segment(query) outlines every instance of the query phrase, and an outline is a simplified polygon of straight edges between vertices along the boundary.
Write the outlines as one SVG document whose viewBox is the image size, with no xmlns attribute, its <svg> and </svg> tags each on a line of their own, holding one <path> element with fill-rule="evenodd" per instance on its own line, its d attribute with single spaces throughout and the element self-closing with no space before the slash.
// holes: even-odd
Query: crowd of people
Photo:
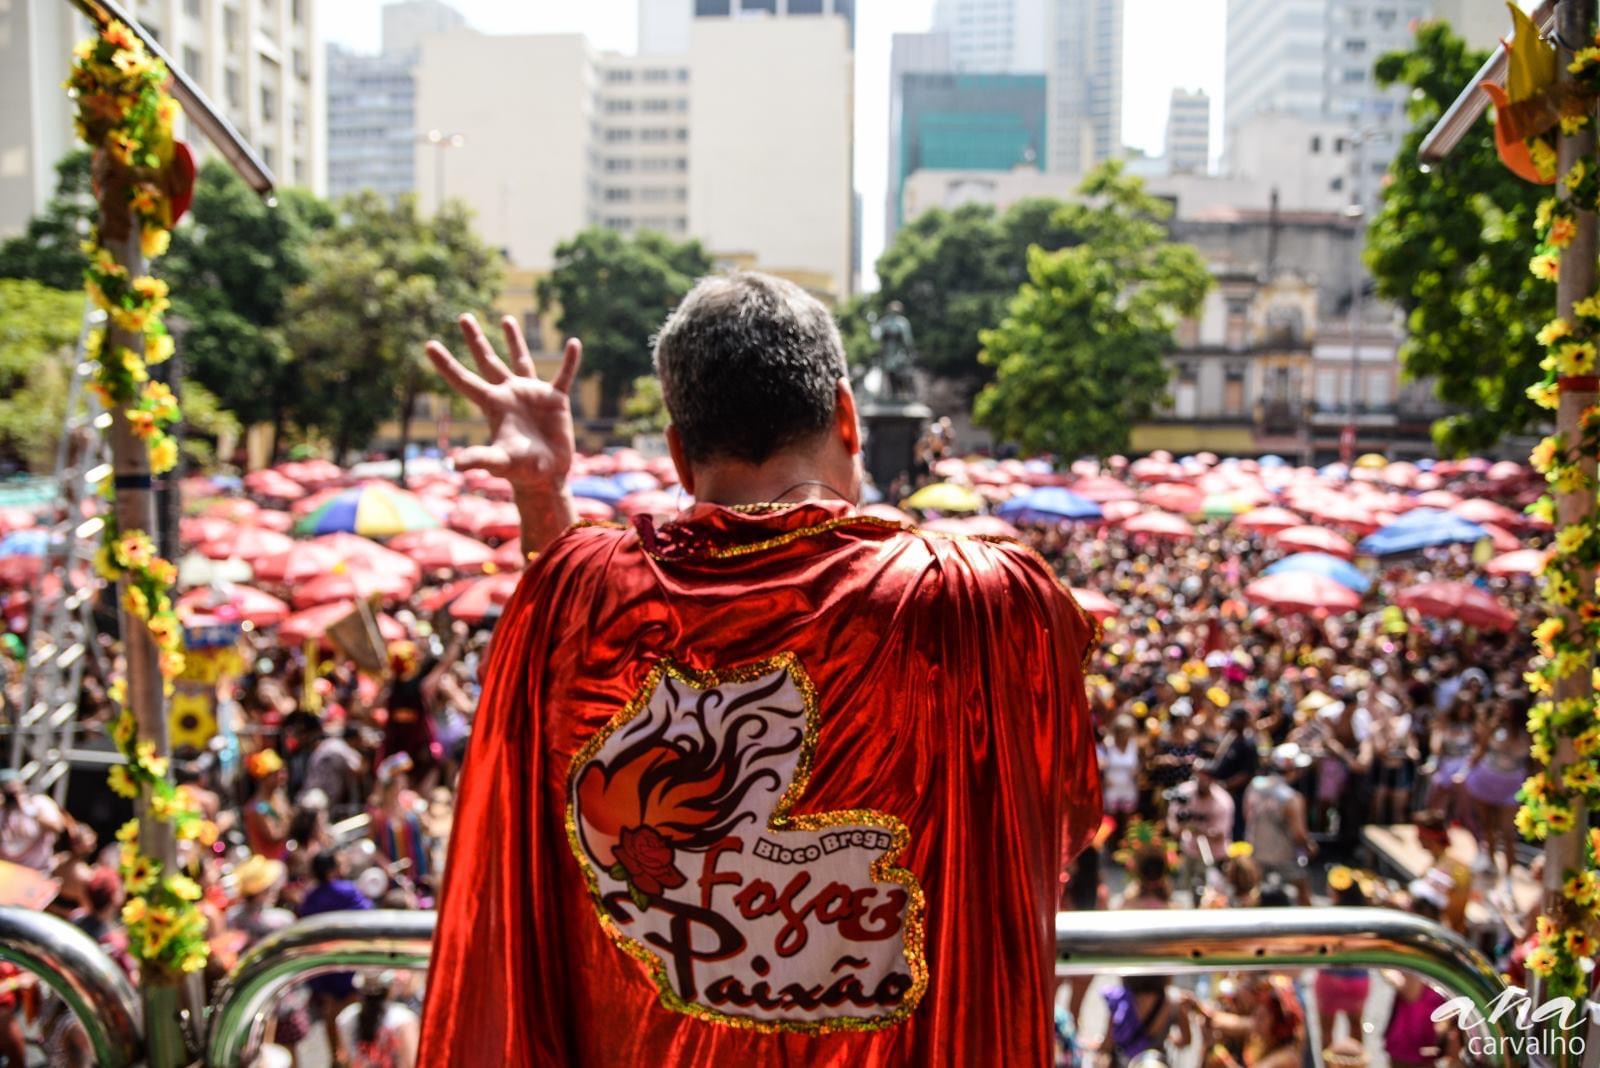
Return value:
<svg viewBox="0 0 1600 1068">
<path fill-rule="evenodd" d="M 1107 813 L 1096 843 L 1062 874 L 1062 909 L 1233 907 L 1318 903 L 1394 905 L 1449 924 L 1479 942 L 1514 976 L 1531 922 L 1511 892 L 1523 862 L 1512 820 L 1528 761 L 1528 628 L 1481 629 L 1396 608 L 1395 593 L 1426 580 L 1460 580 L 1490 590 L 1526 624 L 1536 613 L 1533 579 L 1486 577 L 1481 548 L 1464 542 L 1361 563 L 1372 583 L 1358 610 L 1317 615 L 1274 611 L 1249 600 L 1244 587 L 1287 553 L 1267 534 L 1238 529 L 1231 516 L 1216 516 L 1180 536 L 1133 532 L 1112 521 L 1016 521 L 1016 537 L 1042 554 L 1068 586 L 1101 592 L 1116 607 L 1086 668 Z M 179 858 L 203 891 L 214 984 L 253 944 L 302 917 L 343 909 L 431 907 L 446 858 L 455 777 L 469 734 L 493 618 L 464 623 L 438 594 L 460 576 L 438 569 L 385 608 L 404 636 L 389 642 L 387 670 L 362 669 L 326 643 L 282 641 L 271 626 L 241 629 L 242 670 L 217 684 L 215 737 L 174 754 L 174 774 L 215 831 Z M 1330 1064 L 1364 1065 L 1369 1034 L 1397 1068 L 1447 1062 L 1454 1038 L 1429 1020 L 1439 996 L 1412 977 L 1331 967 L 1312 976 L 1217 976 L 1182 986 L 1158 977 L 1063 985 L 1057 1022 L 1063 1064 L 1128 1064 L 1147 1051 L 1186 1047 L 1204 1065 L 1297 1066 L 1314 1042 Z M 111 832 L 125 815 L 65 811 L 10 772 L 0 772 L 0 859 L 52 879 L 49 910 L 73 921 L 135 975 L 121 927 L 122 893 Z M 392 973 L 317 977 L 278 1004 L 266 1038 L 287 1059 L 313 1038 L 336 1063 L 389 1068 L 413 1063 L 422 975 Z M 0 988 L 0 1063 L 27 1063 L 24 1042 L 38 1043 L 52 1064 L 89 1063 L 85 1037 L 63 1008 L 14 971 Z M 1432 863 L 1418 878 L 1386 878 L 1365 869 L 1364 828 L 1412 824 Z M 90 740 L 112 720 L 106 675 L 117 666 L 112 639 L 102 634 L 80 699 L 82 733 Z M 919 452 L 920 481 L 938 479 L 950 446 L 944 429 Z M 1486 492 L 1481 476 L 1468 472 L 1434 481 L 1467 497 Z M 1479 847 L 1464 859 L 1451 841 L 1464 828 Z M 8 702 L 20 700 L 20 671 L 5 676 Z M 1121 467 L 1112 472 L 1133 491 L 1145 488 Z M 1523 544 L 1536 549 L 1542 535 L 1530 525 Z M 1525 485 L 1490 487 L 1510 499 Z"/>
</svg>

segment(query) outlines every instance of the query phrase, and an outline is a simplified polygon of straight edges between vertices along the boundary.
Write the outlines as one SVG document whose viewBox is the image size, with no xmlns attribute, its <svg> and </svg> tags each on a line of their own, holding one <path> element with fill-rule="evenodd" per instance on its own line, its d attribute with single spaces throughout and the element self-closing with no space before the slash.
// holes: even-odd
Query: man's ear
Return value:
<svg viewBox="0 0 1600 1068">
<path fill-rule="evenodd" d="M 685 492 L 692 496 L 694 492 L 694 478 L 681 437 L 675 425 L 669 425 L 664 432 L 672 462 L 678 475 L 679 481 Z"/>
<path fill-rule="evenodd" d="M 849 455 L 854 456 L 860 454 L 862 445 L 858 415 L 852 389 L 847 378 L 839 378 L 836 384 L 836 427 Z"/>
</svg>

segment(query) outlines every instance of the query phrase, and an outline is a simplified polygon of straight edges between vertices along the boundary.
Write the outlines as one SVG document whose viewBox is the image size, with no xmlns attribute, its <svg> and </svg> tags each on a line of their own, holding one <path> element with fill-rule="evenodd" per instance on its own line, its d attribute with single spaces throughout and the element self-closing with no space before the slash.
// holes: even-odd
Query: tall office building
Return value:
<svg viewBox="0 0 1600 1068">
<path fill-rule="evenodd" d="M 852 101 L 853 64 L 846 18 L 712 17 L 692 18 L 686 48 L 678 53 L 596 54 L 579 35 L 489 36 L 462 29 L 424 38 L 417 74 L 416 127 L 460 134 L 462 146 L 448 154 L 448 195 L 468 201 L 483 228 L 519 268 L 547 269 L 555 246 L 591 224 L 626 231 L 649 229 L 699 239 L 715 256 L 793 277 L 822 295 L 843 300 L 853 285 Z M 415 145 L 420 190 L 429 203 L 428 144 Z"/>
<path fill-rule="evenodd" d="M 283 184 L 324 190 L 322 62 L 315 44 L 316 0 L 132 0 L 124 5 L 227 117 Z M 74 146 L 71 103 L 60 87 L 67 74 L 74 43 L 90 33 L 89 24 L 59 0 L 11 0 L 0 9 L 0 161 L 0 236 L 18 233 L 54 190 L 54 164 Z M 196 129 L 181 118 L 177 132 L 203 157 L 210 149 Z"/>
<path fill-rule="evenodd" d="M 952 68 L 957 71 L 987 73 L 1035 73 L 1044 71 L 1047 63 L 1046 18 L 1046 0 L 936 0 L 933 16 L 933 32 L 948 35 Z"/>
<path fill-rule="evenodd" d="M 1123 0 L 1048 0 L 1047 18 L 1048 170 L 1059 173 L 1081 174 L 1121 153 Z"/>
<path fill-rule="evenodd" d="M 690 46 L 691 27 L 697 20 L 839 16 L 846 21 L 850 46 L 854 46 L 856 0 L 639 0 L 637 53 L 641 55 L 672 55 L 685 53 Z"/>
<path fill-rule="evenodd" d="M 1166 129 L 1165 150 L 1169 172 L 1177 174 L 1203 174 L 1208 171 L 1210 158 L 1210 98 L 1205 92 L 1173 89 Z"/>
<path fill-rule="evenodd" d="M 379 55 L 366 55 L 329 45 L 327 65 L 328 195 L 341 197 L 368 188 L 390 198 L 416 190 L 416 144 L 425 142 L 435 158 L 425 161 L 436 175 L 446 167 L 452 144 L 446 131 L 437 131 L 435 140 L 427 141 L 428 132 L 417 125 L 415 113 L 415 67 L 425 38 L 466 24 L 457 10 L 438 0 L 404 0 L 384 6 L 382 45 Z"/>
<path fill-rule="evenodd" d="M 904 106 L 903 99 L 904 76 L 909 73 L 946 72 L 952 70 L 949 34 L 944 32 L 895 33 L 891 42 L 887 174 L 885 210 L 886 245 L 891 242 L 899 225 L 901 196 L 899 176 L 905 173 L 901 156 Z"/>
</svg>

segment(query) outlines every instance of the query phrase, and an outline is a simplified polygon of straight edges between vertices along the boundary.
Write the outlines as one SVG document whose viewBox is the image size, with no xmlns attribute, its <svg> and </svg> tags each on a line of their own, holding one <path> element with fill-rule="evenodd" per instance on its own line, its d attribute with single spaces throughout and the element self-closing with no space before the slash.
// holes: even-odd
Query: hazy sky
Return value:
<svg viewBox="0 0 1600 1068">
<path fill-rule="evenodd" d="M 1155 155 L 1162 150 L 1168 99 L 1173 88 L 1203 89 L 1212 95 L 1212 155 L 1220 150 L 1225 0 L 1125 0 L 1123 141 Z M 882 249 L 887 175 L 888 69 L 891 34 L 928 30 L 934 0 L 858 0 L 856 55 L 855 184 L 863 199 L 863 261 L 871 288 L 871 266 Z M 637 0 L 451 0 L 474 28 L 491 33 L 582 32 L 601 50 L 632 51 L 636 41 Z M 324 38 L 363 51 L 378 50 L 382 0 L 336 0 L 318 5 Z"/>
</svg>

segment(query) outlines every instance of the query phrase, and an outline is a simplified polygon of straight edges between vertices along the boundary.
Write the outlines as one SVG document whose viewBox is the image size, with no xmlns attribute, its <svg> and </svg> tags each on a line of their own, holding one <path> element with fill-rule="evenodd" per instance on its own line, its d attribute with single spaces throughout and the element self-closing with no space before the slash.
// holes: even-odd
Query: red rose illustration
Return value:
<svg viewBox="0 0 1600 1068">
<path fill-rule="evenodd" d="M 619 841 L 613 851 L 616 867 L 623 870 L 616 876 L 625 880 L 647 898 L 659 897 L 664 890 L 681 886 L 686 882 L 686 876 L 674 865 L 674 850 L 654 827 L 644 826 L 621 828 Z"/>
</svg>

